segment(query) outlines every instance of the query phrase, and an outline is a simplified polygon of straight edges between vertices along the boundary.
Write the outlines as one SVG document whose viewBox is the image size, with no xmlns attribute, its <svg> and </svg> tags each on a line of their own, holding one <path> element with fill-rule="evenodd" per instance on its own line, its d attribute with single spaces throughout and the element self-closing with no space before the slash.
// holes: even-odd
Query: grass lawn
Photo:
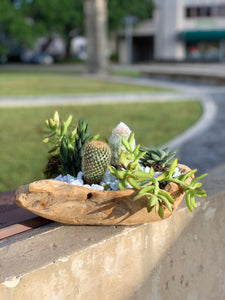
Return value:
<svg viewBox="0 0 225 300">
<path fill-rule="evenodd" d="M 113 70 L 112 75 L 118 76 L 122 76 L 129 77 L 139 78 L 141 77 L 141 73 L 140 71 L 130 70 L 123 70 L 119 71 L 114 71 Z"/>
<path fill-rule="evenodd" d="M 39 72 L 9 72 L 0 72 L 0 96 L 12 96 L 35 95 L 77 94 L 102 93 L 117 93 L 130 92 L 128 93 L 137 92 L 166 92 L 170 90 L 156 87 L 147 87 L 130 84 L 118 83 L 103 81 L 92 78 L 85 77 L 80 74 L 79 76 L 76 74 L 58 72 L 54 73 L 37 71 Z"/>
<path fill-rule="evenodd" d="M 47 160 L 47 153 L 48 149 L 47 145 L 42 143 L 44 126 L 44 120 L 52 117 L 55 110 L 57 109 L 64 120 L 71 114 L 73 115 L 73 123 L 76 124 L 79 119 L 86 119 L 90 125 L 91 136 L 100 133 L 100 140 L 108 139 L 113 128 L 121 121 L 125 122 L 135 133 L 136 142 L 142 145 L 148 146 L 153 145 L 157 146 L 169 140 L 182 132 L 195 122 L 200 117 L 202 110 L 198 101 L 188 102 L 182 102 L 159 103 L 113 104 L 102 105 L 50 107 L 22 108 L 0 108 L 0 159 L 1 168 L 0 179 L 0 192 L 16 189 L 20 185 L 43 178 L 42 172 Z"/>
</svg>

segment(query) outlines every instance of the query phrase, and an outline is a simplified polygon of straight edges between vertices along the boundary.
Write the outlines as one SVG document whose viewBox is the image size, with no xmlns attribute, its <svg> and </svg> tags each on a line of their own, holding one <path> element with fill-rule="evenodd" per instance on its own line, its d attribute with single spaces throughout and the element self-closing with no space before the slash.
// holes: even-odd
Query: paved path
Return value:
<svg viewBox="0 0 225 300">
<path fill-rule="evenodd" d="M 217 94 L 212 93 L 211 96 L 213 100 L 217 107 L 217 111 L 216 116 L 209 127 L 205 131 L 201 132 L 182 145 L 179 151 L 179 157 L 181 161 L 188 165 L 192 168 L 198 168 L 201 172 L 207 172 L 214 168 L 222 164 L 225 164 L 225 93 Z"/>
<path fill-rule="evenodd" d="M 135 102 L 139 101 L 146 102 L 155 102 L 176 101 L 180 101 L 193 100 L 193 96 L 187 94 L 177 92 L 177 93 L 153 93 L 131 93 L 133 94 L 125 93 L 103 94 L 99 94 L 91 95 L 93 94 L 76 95 L 72 95 L 40 96 L 6 97 L 0 97 L 0 107 L 15 107 L 38 106 L 61 105 L 67 105 L 86 104 L 84 105 L 93 104 L 99 104 L 129 102 Z"/>
<path fill-rule="evenodd" d="M 169 78 L 175 78 L 178 80 L 182 78 L 184 80 L 196 80 L 200 81 L 205 82 L 205 81 L 213 83 L 225 83 L 225 72 L 224 63 L 219 62 L 215 63 L 155 63 L 153 62 L 148 64 L 140 64 L 128 66 L 114 65 L 112 66 L 112 70 L 116 71 L 120 71 L 125 69 L 129 71 L 141 71 L 141 73 L 150 76 Z"/>
</svg>

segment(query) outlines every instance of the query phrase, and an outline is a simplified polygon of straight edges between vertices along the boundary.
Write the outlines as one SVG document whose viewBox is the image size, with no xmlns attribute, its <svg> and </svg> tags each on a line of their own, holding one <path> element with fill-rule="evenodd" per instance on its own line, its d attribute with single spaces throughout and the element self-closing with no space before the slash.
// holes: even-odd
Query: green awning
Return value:
<svg viewBox="0 0 225 300">
<path fill-rule="evenodd" d="M 225 39 L 225 30 L 212 30 L 208 31 L 188 31 L 180 32 L 178 35 L 178 39 L 183 40 L 187 42 L 207 41 L 218 41 L 222 39 Z"/>
</svg>

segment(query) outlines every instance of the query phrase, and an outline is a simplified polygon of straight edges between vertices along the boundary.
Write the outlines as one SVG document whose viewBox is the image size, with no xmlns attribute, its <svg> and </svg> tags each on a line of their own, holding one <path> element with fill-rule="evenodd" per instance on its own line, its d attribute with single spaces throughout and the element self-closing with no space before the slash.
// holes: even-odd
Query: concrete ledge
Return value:
<svg viewBox="0 0 225 300">
<path fill-rule="evenodd" d="M 180 62 L 176 63 L 161 62 L 163 63 L 153 63 L 146 65 L 134 65 L 133 68 L 137 68 L 144 76 L 148 76 L 158 78 L 171 79 L 191 81 L 195 81 L 204 83 L 208 82 L 213 84 L 217 83 L 218 84 L 223 84 L 225 81 L 224 63 L 189 63 L 191 62 L 184 63 Z"/>
<path fill-rule="evenodd" d="M 200 299 L 225 299 L 225 258 L 224 254 L 225 244 L 224 226 L 225 222 L 225 199 L 224 180 L 214 188 L 210 186 L 211 196 L 199 202 L 199 206 L 192 214 L 181 206 L 179 210 L 169 219 L 158 222 L 128 227 L 65 226 L 54 223 L 36 230 L 32 233 L 22 234 L 4 241 L 0 242 L 0 300 L 29 299 L 79 300 L 112 299 L 124 300 L 133 299 L 147 300 L 168 299 L 187 299 L 191 300 Z M 216 183 L 216 178 L 224 179 L 225 171 L 224 165 L 212 173 L 207 179 L 210 183 L 210 176 Z M 207 180 L 204 186 L 208 191 Z"/>
</svg>

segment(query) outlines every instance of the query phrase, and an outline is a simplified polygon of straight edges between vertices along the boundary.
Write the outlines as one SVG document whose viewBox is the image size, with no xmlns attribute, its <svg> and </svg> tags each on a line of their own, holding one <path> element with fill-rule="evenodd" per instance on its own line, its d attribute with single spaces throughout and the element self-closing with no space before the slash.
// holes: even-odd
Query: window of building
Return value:
<svg viewBox="0 0 225 300">
<path fill-rule="evenodd" d="M 189 18 L 191 17 L 191 9 L 192 8 L 188 7 L 186 9 L 186 17 Z"/>
<path fill-rule="evenodd" d="M 212 12 L 211 11 L 211 7 L 206 7 L 206 16 L 209 17 L 211 16 Z"/>
<path fill-rule="evenodd" d="M 220 5 L 219 11 L 219 15 L 220 17 L 224 17 L 225 15 L 225 5 L 221 6 Z"/>
<path fill-rule="evenodd" d="M 196 17 L 197 15 L 197 8 L 195 7 L 187 7 L 186 10 L 186 16 L 187 18 Z"/>
<path fill-rule="evenodd" d="M 186 18 L 207 17 L 224 17 L 225 15 L 225 5 L 214 5 L 212 6 L 189 6 L 185 8 L 185 14 Z"/>
<path fill-rule="evenodd" d="M 211 16 L 216 17 L 219 15 L 219 7 L 217 6 L 215 6 L 211 8 Z"/>
<path fill-rule="evenodd" d="M 187 59 L 190 60 L 195 60 L 199 61 L 201 60 L 210 61 L 214 61 L 219 59 L 219 55 L 220 49 L 219 42 L 214 42 L 198 41 L 200 42 L 196 42 L 190 43 L 189 41 L 186 45 L 186 51 Z"/>
</svg>

